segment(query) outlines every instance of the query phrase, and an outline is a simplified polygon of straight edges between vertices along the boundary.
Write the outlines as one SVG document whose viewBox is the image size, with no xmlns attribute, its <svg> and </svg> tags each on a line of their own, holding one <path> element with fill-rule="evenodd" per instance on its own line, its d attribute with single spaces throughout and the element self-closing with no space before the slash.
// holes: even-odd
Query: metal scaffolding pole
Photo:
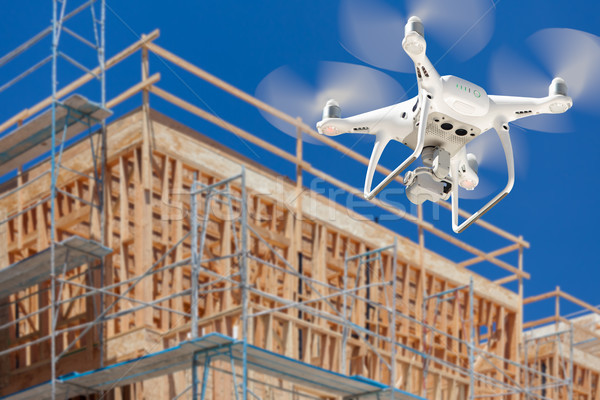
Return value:
<svg viewBox="0 0 600 400">
<path fill-rule="evenodd" d="M 56 399 L 56 377 L 57 364 L 60 357 L 56 350 L 57 327 L 60 310 L 60 292 L 57 298 L 56 247 L 57 242 L 56 231 L 56 198 L 59 191 L 57 184 L 65 142 L 70 110 L 67 114 L 67 121 L 64 126 L 61 141 L 57 144 L 57 108 L 62 107 L 57 96 L 59 83 L 58 76 L 58 64 L 59 56 L 86 71 L 91 71 L 59 49 L 61 32 L 65 31 L 81 42 L 88 44 L 86 39 L 65 27 L 68 18 L 78 13 L 89 7 L 92 17 L 92 25 L 95 36 L 95 45 L 92 44 L 97 54 L 97 58 L 101 73 L 97 77 L 100 83 L 100 98 L 101 108 L 105 108 L 106 99 L 105 78 L 105 0 L 100 0 L 100 17 L 96 18 L 95 5 L 96 1 L 87 2 L 70 13 L 66 13 L 68 0 L 53 0 L 52 19 L 52 61 L 51 84 L 52 95 L 51 110 L 52 119 L 51 126 L 51 157 L 50 218 L 50 298 L 51 386 L 51 393 L 52 399 Z M 105 137 L 105 123 L 102 119 L 101 132 L 102 137 L 101 162 L 100 169 L 96 164 L 96 155 L 93 154 L 94 164 L 94 175 L 99 196 L 97 206 L 100 213 L 100 240 L 104 243 L 103 195 L 104 197 L 103 182 L 105 171 L 106 152 Z M 98 324 L 99 336 L 102 341 L 102 324 Z M 87 118 L 88 127 L 91 128 L 91 121 Z M 100 301 L 103 309 L 103 297 L 100 297 Z M 94 153 L 93 144 L 90 150 Z M 62 290 L 63 283 L 59 284 Z M 103 354 L 101 350 L 101 359 Z"/>
<path fill-rule="evenodd" d="M 323 299 L 341 296 L 343 301 L 343 309 L 340 316 L 343 329 L 341 359 L 342 373 L 348 374 L 347 349 L 349 332 L 353 331 L 365 338 L 371 336 L 388 342 L 390 349 L 387 357 L 373 349 L 381 361 L 386 365 L 390 372 L 390 381 L 385 391 L 389 390 L 389 398 L 395 399 L 396 361 L 396 342 L 395 329 L 396 325 L 397 255 L 397 238 L 392 245 L 380 248 L 349 257 L 346 255 L 344 261 L 343 290 L 339 293 L 320 297 Z M 375 309 L 379 308 L 387 311 L 389 328 L 386 338 L 375 332 L 352 323 L 351 318 L 354 306 L 357 301 L 362 301 Z M 381 282 L 373 282 L 361 284 L 359 276 L 363 267 L 368 275 L 371 263 L 379 263 L 379 270 Z M 359 294 L 361 290 L 383 288 L 385 304 L 376 303 L 370 299 Z M 356 263 L 356 278 L 353 287 L 349 287 L 349 269 L 350 263 Z M 382 254 L 391 252 L 389 270 L 390 281 L 386 281 L 385 268 Z M 389 356 L 389 362 L 385 360 Z"/>
<path fill-rule="evenodd" d="M 53 0 L 52 33 L 52 73 L 51 77 L 52 99 L 52 121 L 51 130 L 52 134 L 51 141 L 51 174 L 50 217 L 51 221 L 50 226 L 50 247 L 51 251 L 50 274 L 50 285 L 51 283 L 50 297 L 51 311 L 50 315 L 51 355 L 51 392 L 52 400 L 56 398 L 56 339 L 55 334 L 57 314 L 56 300 L 55 259 L 55 220 L 56 170 L 55 162 L 56 152 L 56 115 L 57 69 L 58 39 L 58 20 L 57 16 L 58 8 L 58 0 Z M 66 1 L 63 5 L 65 7 Z"/>
<path fill-rule="evenodd" d="M 199 337 L 198 327 L 199 321 L 198 309 L 200 296 L 207 295 L 217 290 L 222 291 L 240 288 L 242 300 L 241 323 L 241 339 L 237 342 L 242 344 L 241 371 L 242 380 L 240 384 L 234 383 L 234 392 L 237 399 L 241 388 L 242 399 L 247 399 L 249 391 L 248 386 L 249 379 L 248 374 L 247 355 L 249 328 L 249 294 L 247 241 L 248 237 L 245 168 L 242 168 L 241 173 L 210 185 L 206 185 L 197 181 L 193 181 L 190 193 L 191 259 L 192 274 L 191 291 L 191 337 L 194 339 Z M 231 224 L 235 248 L 231 254 L 227 254 L 217 257 L 204 259 L 204 250 L 206 243 L 207 228 L 213 203 L 224 205 L 228 208 L 230 220 L 226 220 L 225 224 Z M 205 398 L 207 390 L 208 372 L 210 368 L 211 357 L 207 357 L 202 365 L 204 369 L 201 378 L 197 370 L 200 366 L 196 354 L 193 358 L 192 388 L 193 398 Z M 228 271 L 223 276 L 205 267 L 204 263 L 237 259 L 239 272 Z M 199 197 L 204 199 L 202 223 L 198 224 Z M 232 191 L 232 184 L 238 180 L 241 195 L 238 199 Z M 240 216 L 235 218 L 233 203 L 234 199 L 239 205 Z M 201 273 L 210 277 L 210 281 L 200 285 L 199 280 Z M 236 370 L 234 360 L 230 356 L 231 366 L 231 372 L 235 380 Z M 230 285 L 229 287 L 212 289 L 211 286 L 218 285 L 223 283 Z M 235 280 L 237 276 L 240 280 L 239 284 Z M 239 229 L 235 228 L 239 222 Z M 197 389 L 200 384 L 202 389 Z"/>
<path fill-rule="evenodd" d="M 242 399 L 247 400 L 248 394 L 248 364 L 247 366 L 248 338 L 249 333 L 248 326 L 248 316 L 249 298 L 248 291 L 249 287 L 247 257 L 247 195 L 245 185 L 245 168 L 242 166 L 241 179 L 241 250 L 240 263 L 241 279 L 242 301 L 242 324 L 243 346 L 243 357 L 242 364 L 243 371 L 242 388 Z"/>
<path fill-rule="evenodd" d="M 396 339 L 396 309 L 397 287 L 397 237 L 395 237 L 392 252 L 392 284 L 391 303 L 390 324 L 390 333 L 392 341 L 390 358 L 391 360 L 391 372 L 390 376 L 391 398 L 393 400 L 396 386 L 396 347 L 395 343 Z"/>
<path fill-rule="evenodd" d="M 191 189 L 190 212 L 190 219 L 192 235 L 191 236 L 191 256 L 192 260 L 191 265 L 191 312 L 192 316 L 191 325 L 191 338 L 198 338 L 198 279 L 200 264 L 199 264 L 198 241 L 198 218 L 196 186 L 196 182 L 193 182 Z M 208 204 L 209 200 L 209 196 L 207 196 L 206 203 Z"/>
</svg>

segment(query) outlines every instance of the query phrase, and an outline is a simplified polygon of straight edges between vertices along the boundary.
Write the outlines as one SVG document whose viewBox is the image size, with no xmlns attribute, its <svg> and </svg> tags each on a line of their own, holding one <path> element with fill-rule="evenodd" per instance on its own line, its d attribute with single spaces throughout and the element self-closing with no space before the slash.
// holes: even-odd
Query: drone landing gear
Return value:
<svg viewBox="0 0 600 400">
<path fill-rule="evenodd" d="M 423 90 L 420 101 L 421 105 L 421 112 L 418 132 L 417 135 L 417 143 L 412 154 L 393 171 L 387 176 L 372 190 L 371 189 L 373 176 L 381 155 L 391 138 L 385 137 L 377 137 L 369 163 L 366 176 L 364 190 L 364 196 L 367 200 L 371 200 L 375 196 L 394 179 L 416 160 L 422 153 L 424 145 L 427 120 L 431 95 Z"/>
<path fill-rule="evenodd" d="M 454 233 L 459 233 L 463 231 L 493 207 L 507 195 L 511 191 L 514 184 L 514 160 L 512 147 L 509 132 L 509 127 L 507 123 L 495 123 L 494 128 L 500 138 L 505 155 L 508 173 L 508 181 L 506 187 L 479 210 L 466 219 L 463 223 L 459 225 L 459 204 L 458 181 L 459 172 L 457 164 L 453 162 L 451 174 L 454 183 L 452 187 L 452 225 Z"/>
</svg>

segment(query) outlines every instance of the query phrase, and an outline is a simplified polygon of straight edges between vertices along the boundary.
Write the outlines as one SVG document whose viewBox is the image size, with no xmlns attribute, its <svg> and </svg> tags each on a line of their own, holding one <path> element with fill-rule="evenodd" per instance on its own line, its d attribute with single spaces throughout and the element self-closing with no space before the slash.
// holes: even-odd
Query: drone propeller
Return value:
<svg viewBox="0 0 600 400">
<path fill-rule="evenodd" d="M 419 16 L 427 28 L 427 33 L 448 50 L 450 54 L 463 61 L 472 57 L 484 48 L 492 37 L 495 11 L 493 3 L 485 0 L 456 0 L 451 2 L 447 0 L 408 0 L 407 14 L 403 15 L 398 9 L 385 3 L 381 0 L 342 0 L 340 8 L 340 26 L 341 44 L 351 54 L 362 61 L 380 68 L 401 72 L 414 72 L 414 64 L 402 49 L 400 44 L 404 35 L 404 28 L 408 17 L 412 15 Z"/>
<path fill-rule="evenodd" d="M 503 48 L 494 55 L 491 63 L 490 78 L 492 89 L 499 94 L 543 97 L 547 95 L 548 85 L 553 78 L 558 76 L 564 79 L 568 88 L 568 94 L 573 98 L 573 109 L 576 111 L 596 113 L 600 97 L 600 37 L 578 30 L 562 28 L 552 28 L 538 31 L 527 39 L 528 53 L 535 55 L 537 63 L 527 61 L 516 52 Z M 515 121 L 516 125 L 527 129 L 558 133 L 571 131 L 570 113 L 553 115 L 540 115 Z"/>
<path fill-rule="evenodd" d="M 336 99 L 341 106 L 343 115 L 349 116 L 392 104 L 401 101 L 404 96 L 404 90 L 398 82 L 384 73 L 371 68 L 357 65 L 337 62 L 320 62 L 317 68 L 316 78 L 311 82 L 304 80 L 290 66 L 283 66 L 273 71 L 263 79 L 256 89 L 256 97 L 278 109 L 292 116 L 299 116 L 303 122 L 312 127 L 321 119 L 323 107 L 329 99 Z M 296 128 L 272 115 L 261 110 L 263 117 L 278 129 L 291 136 L 296 137 Z M 320 144 L 322 143 L 303 132 L 303 140 L 309 143 Z"/>
</svg>

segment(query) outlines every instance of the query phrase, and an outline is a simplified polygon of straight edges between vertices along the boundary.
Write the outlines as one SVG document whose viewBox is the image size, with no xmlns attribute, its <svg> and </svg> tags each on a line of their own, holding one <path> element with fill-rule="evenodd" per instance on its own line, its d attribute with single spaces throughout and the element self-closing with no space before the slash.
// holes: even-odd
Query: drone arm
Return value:
<svg viewBox="0 0 600 400">
<path fill-rule="evenodd" d="M 504 151 L 507 165 L 508 177 L 508 182 L 504 189 L 478 211 L 473 214 L 461 224 L 458 223 L 459 215 L 458 178 L 458 172 L 457 165 L 453 162 L 452 171 L 453 182 L 452 189 L 452 225 L 454 233 L 459 233 L 463 231 L 504 198 L 513 188 L 515 175 L 514 168 L 514 160 L 512 147 L 509 134 L 509 128 L 507 123 L 503 123 L 495 122 L 494 127 L 501 141 Z"/>
<path fill-rule="evenodd" d="M 427 44 L 424 35 L 424 28 L 422 22 L 419 18 L 412 16 L 408 21 L 405 27 L 405 36 L 402 42 L 402 46 L 406 53 L 414 62 L 419 90 L 426 90 L 432 93 L 437 93 L 437 89 L 441 88 L 440 76 L 434 66 L 426 55 Z"/>
<path fill-rule="evenodd" d="M 424 89 L 430 92 L 434 93 L 438 92 L 441 88 L 441 83 L 439 74 L 425 53 L 421 55 L 416 57 L 412 57 L 414 62 L 417 76 L 417 81 L 419 89 Z"/>
<path fill-rule="evenodd" d="M 421 111 L 419 127 L 417 135 L 417 144 L 412 154 L 393 171 L 387 176 L 372 190 L 371 189 L 373 176 L 380 157 L 383 150 L 389 141 L 389 139 L 378 139 L 373 150 L 369 164 L 365 181 L 364 192 L 364 196 L 367 200 L 371 200 L 375 196 L 397 176 L 401 173 L 420 156 L 423 150 L 427 120 L 429 109 L 430 98 L 428 93 L 423 90 L 421 101 Z"/>
<path fill-rule="evenodd" d="M 565 95 L 560 93 L 551 93 L 547 96 L 542 98 L 520 97 L 493 95 L 488 95 L 494 113 L 504 116 L 509 122 L 532 115 L 541 114 L 551 114 L 562 113 L 568 110 L 573 104 L 571 97 Z"/>
</svg>

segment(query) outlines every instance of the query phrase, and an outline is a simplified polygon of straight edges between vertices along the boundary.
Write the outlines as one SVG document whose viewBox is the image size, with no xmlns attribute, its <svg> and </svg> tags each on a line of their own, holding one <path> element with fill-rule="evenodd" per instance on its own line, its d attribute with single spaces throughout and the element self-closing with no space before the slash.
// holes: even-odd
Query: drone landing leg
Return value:
<svg viewBox="0 0 600 400">
<path fill-rule="evenodd" d="M 366 198 L 367 195 L 371 190 L 373 175 L 382 153 L 385 148 L 391 139 L 383 136 L 381 137 L 378 135 L 370 158 L 365 181 L 364 188 L 364 194 Z"/>
<path fill-rule="evenodd" d="M 419 127 L 417 135 L 417 144 L 412 154 L 392 172 L 387 176 L 372 190 L 370 190 L 374 173 L 378 162 L 382 152 L 389 140 L 385 141 L 377 141 L 373 150 L 369 164 L 365 181 L 364 196 L 367 200 L 371 200 L 375 196 L 397 176 L 401 173 L 421 155 L 423 148 L 430 100 L 429 95 L 426 91 L 422 91 L 421 105 L 421 111 Z"/>
<path fill-rule="evenodd" d="M 459 214 L 458 177 L 458 172 L 455 165 L 452 168 L 452 176 L 453 180 L 452 189 L 452 225 L 454 233 L 459 233 L 463 231 L 499 202 L 512 190 L 514 183 L 514 160 L 513 151 L 509 134 L 508 124 L 496 123 L 494 127 L 501 141 L 504 151 L 507 165 L 508 175 L 508 181 L 506 187 L 478 211 L 473 214 L 461 224 L 458 224 Z"/>
</svg>

